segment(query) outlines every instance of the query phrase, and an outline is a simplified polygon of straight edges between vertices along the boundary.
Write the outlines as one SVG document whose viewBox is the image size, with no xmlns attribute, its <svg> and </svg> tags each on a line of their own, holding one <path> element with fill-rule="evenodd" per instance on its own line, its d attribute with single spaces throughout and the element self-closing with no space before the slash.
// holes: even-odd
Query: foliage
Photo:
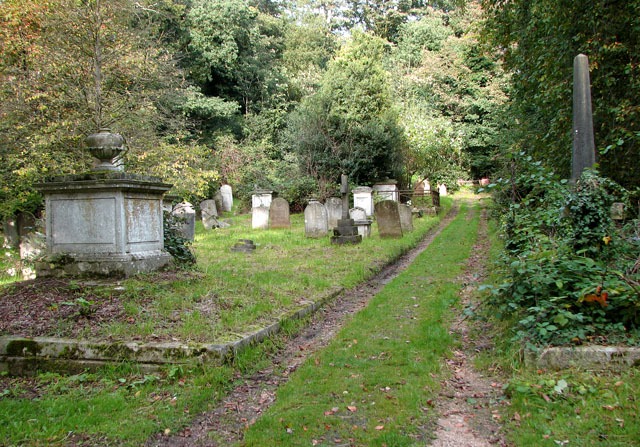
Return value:
<svg viewBox="0 0 640 447">
<path fill-rule="evenodd" d="M 185 219 L 174 215 L 164 210 L 163 219 L 164 249 L 173 257 L 176 264 L 183 266 L 192 265 L 196 263 L 196 258 L 190 247 L 191 243 L 182 236 L 180 230 L 180 226 L 184 223 Z"/>
<path fill-rule="evenodd" d="M 621 339 L 632 339 L 640 334 L 640 275 L 638 271 L 640 248 L 637 221 L 631 221 L 621 226 L 615 225 L 610 216 L 611 203 L 621 200 L 628 208 L 627 193 L 612 181 L 598 176 L 597 172 L 586 172 L 574 187 L 560 180 L 540 163 L 521 153 L 516 156 L 512 177 L 498 180 L 496 199 L 502 219 L 505 247 L 505 252 L 500 261 L 503 270 L 504 282 L 493 287 L 489 302 L 492 312 L 503 318 L 515 318 L 516 338 L 530 341 L 532 346 L 537 343 L 567 344 L 584 342 L 596 336 L 608 336 L 610 341 Z"/>
<path fill-rule="evenodd" d="M 637 99 L 640 95 L 640 35 L 639 31 L 640 1 L 613 2 L 602 0 L 587 2 L 576 2 L 568 0 L 519 0 L 506 2 L 499 0 L 483 0 L 483 5 L 488 15 L 483 31 L 487 40 L 502 51 L 506 66 L 513 72 L 513 112 L 520 123 L 519 141 L 527 144 L 528 152 L 556 168 L 565 177 L 569 177 L 572 118 L 572 74 L 574 57 L 580 53 L 587 54 L 590 63 L 595 139 L 600 152 L 599 168 L 603 174 L 629 189 L 639 185 L 640 166 L 637 162 L 640 155 L 640 108 Z"/>
</svg>

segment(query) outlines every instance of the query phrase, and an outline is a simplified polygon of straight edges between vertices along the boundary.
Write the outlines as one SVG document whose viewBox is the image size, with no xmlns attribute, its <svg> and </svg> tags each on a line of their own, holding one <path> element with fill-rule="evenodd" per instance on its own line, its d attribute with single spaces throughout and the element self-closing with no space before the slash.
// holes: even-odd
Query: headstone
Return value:
<svg viewBox="0 0 640 447">
<path fill-rule="evenodd" d="M 270 207 L 272 199 L 273 191 L 269 190 L 257 189 L 252 193 L 252 208 L 260 206 L 265 206 L 268 208 Z"/>
<path fill-rule="evenodd" d="M 358 234 L 363 238 L 370 237 L 371 231 L 371 227 L 372 221 L 367 217 L 366 212 L 363 208 L 355 207 L 349 210 L 350 217 L 354 220 L 354 224 L 358 230 Z"/>
<path fill-rule="evenodd" d="M 338 220 L 337 225 L 334 229 L 334 236 L 331 237 L 331 243 L 340 245 L 347 244 L 359 244 L 362 240 L 362 236 L 358 234 L 358 229 L 354 224 L 354 220 L 349 217 L 349 197 L 348 176 L 342 173 L 341 178 L 341 187 L 342 201 L 341 218 Z"/>
<path fill-rule="evenodd" d="M 441 184 L 439 185 L 438 186 L 438 191 L 440 196 L 447 196 L 447 188 L 445 184 Z"/>
<path fill-rule="evenodd" d="M 220 191 L 222 198 L 222 211 L 229 212 L 232 210 L 233 202 L 232 186 L 225 184 L 221 186 Z"/>
<path fill-rule="evenodd" d="M 400 238 L 403 236 L 398 207 L 398 203 L 392 200 L 385 200 L 377 203 L 375 206 L 375 213 L 378 225 L 378 231 L 381 238 Z"/>
<path fill-rule="evenodd" d="M 404 204 L 398 204 L 398 210 L 400 219 L 401 227 L 403 233 L 413 231 L 412 213 L 411 206 Z"/>
<path fill-rule="evenodd" d="M 216 208 L 218 212 L 219 216 L 224 210 L 222 194 L 220 190 L 218 190 L 214 196 L 213 200 L 215 201 Z"/>
<path fill-rule="evenodd" d="M 342 217 L 342 199 L 335 197 L 329 197 L 325 202 L 325 206 L 327 210 L 329 230 L 332 230 L 337 227 L 339 221 Z"/>
<path fill-rule="evenodd" d="M 580 177 L 584 169 L 593 167 L 596 162 L 595 144 L 593 131 L 592 108 L 591 101 L 589 67 L 588 57 L 584 54 L 580 54 L 574 58 L 573 95 L 573 136 L 572 159 L 572 170 L 571 181 L 574 182 Z"/>
<path fill-rule="evenodd" d="M 195 239 L 195 221 L 196 213 L 194 208 L 192 204 L 186 201 L 184 201 L 175 206 L 172 212 L 173 215 L 182 219 L 184 221 L 180 223 L 179 228 L 182 237 L 187 240 L 192 241 Z"/>
<path fill-rule="evenodd" d="M 620 202 L 615 202 L 611 205 L 610 214 L 612 219 L 615 220 L 624 220 L 625 214 L 624 203 Z"/>
<path fill-rule="evenodd" d="M 3 247 L 6 248 L 11 248 L 13 249 L 18 248 L 20 241 L 17 224 L 17 218 L 7 218 L 3 223 L 3 238 L 4 236 Z"/>
<path fill-rule="evenodd" d="M 373 185 L 373 189 L 381 200 L 390 200 L 399 201 L 399 192 L 396 180 L 384 180 L 386 181 L 379 182 Z"/>
<path fill-rule="evenodd" d="M 360 186 L 353 189 L 354 207 L 358 207 L 364 209 L 367 217 L 372 216 L 374 211 L 374 204 L 372 192 L 373 190 L 372 188 L 365 186 Z"/>
<path fill-rule="evenodd" d="M 285 199 L 281 198 L 276 198 L 272 200 L 271 205 L 269 209 L 269 228 L 275 229 L 276 228 L 291 228 L 289 204 Z"/>
<path fill-rule="evenodd" d="M 219 227 L 217 208 L 214 200 L 210 199 L 201 202 L 200 205 L 202 220 L 205 229 L 208 230 Z"/>
<path fill-rule="evenodd" d="M 269 229 L 269 208 L 263 206 L 260 206 L 252 208 L 252 229 Z"/>
<path fill-rule="evenodd" d="M 238 242 L 231 247 L 231 251 L 236 252 L 251 253 L 256 250 L 256 245 L 254 244 L 252 240 L 244 239 L 240 239 Z"/>
<path fill-rule="evenodd" d="M 315 199 L 311 199 L 304 211 L 305 231 L 305 236 L 311 238 L 320 238 L 328 236 L 328 217 L 326 207 Z"/>
<path fill-rule="evenodd" d="M 20 238 L 21 240 L 19 248 L 20 254 L 20 259 L 33 262 L 42 253 L 45 248 L 45 239 L 44 235 L 35 231 L 33 231 L 25 235 Z"/>
</svg>

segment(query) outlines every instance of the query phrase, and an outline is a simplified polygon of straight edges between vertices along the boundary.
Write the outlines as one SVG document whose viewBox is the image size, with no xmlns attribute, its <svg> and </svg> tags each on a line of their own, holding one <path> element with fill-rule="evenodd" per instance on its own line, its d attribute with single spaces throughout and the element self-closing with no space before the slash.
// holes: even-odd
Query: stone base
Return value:
<svg viewBox="0 0 640 447">
<path fill-rule="evenodd" d="M 46 258 L 36 263 L 36 277 L 63 277 L 67 276 L 78 277 L 126 277 L 133 276 L 139 273 L 146 273 L 160 270 L 170 264 L 172 260 L 171 255 L 165 251 L 158 250 L 124 255 L 95 255 L 91 256 L 70 254 L 50 255 Z"/>
<path fill-rule="evenodd" d="M 357 244 L 361 243 L 362 239 L 362 235 L 353 235 L 345 236 L 341 235 L 339 236 L 332 236 L 331 239 L 331 243 L 334 244 L 342 245 L 347 244 Z"/>
</svg>

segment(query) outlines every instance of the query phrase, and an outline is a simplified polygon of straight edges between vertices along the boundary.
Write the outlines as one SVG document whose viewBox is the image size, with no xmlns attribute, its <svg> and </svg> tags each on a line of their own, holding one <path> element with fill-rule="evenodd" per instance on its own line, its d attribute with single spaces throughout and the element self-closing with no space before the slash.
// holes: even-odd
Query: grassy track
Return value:
<svg viewBox="0 0 640 447">
<path fill-rule="evenodd" d="M 452 342 L 448 329 L 452 305 L 457 302 L 460 286 L 456 281 L 477 235 L 478 215 L 467 221 L 468 208 L 463 203 L 459 215 L 416 260 L 410 267 L 391 282 L 359 313 L 339 333 L 329 346 L 307 360 L 305 364 L 293 374 L 290 381 L 278 391 L 277 402 L 247 432 L 243 446 L 303 446 L 314 445 L 399 446 L 424 445 L 433 416 L 430 404 L 438 392 L 440 363 Z"/>
</svg>

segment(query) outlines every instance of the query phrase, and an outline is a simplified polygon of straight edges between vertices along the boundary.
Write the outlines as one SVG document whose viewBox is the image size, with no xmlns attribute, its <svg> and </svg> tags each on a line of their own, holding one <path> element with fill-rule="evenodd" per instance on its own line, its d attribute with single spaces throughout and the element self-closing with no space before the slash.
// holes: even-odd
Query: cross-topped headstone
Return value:
<svg viewBox="0 0 640 447">
<path fill-rule="evenodd" d="M 361 242 L 362 238 L 358 233 L 358 229 L 354 224 L 354 220 L 349 217 L 349 195 L 348 176 L 342 173 L 341 178 L 342 210 L 342 218 L 338 220 L 338 224 L 334 231 L 334 235 L 331 239 L 331 244 L 348 244 L 346 243 L 356 244 Z"/>
<path fill-rule="evenodd" d="M 571 181 L 574 182 L 578 180 L 584 170 L 588 168 L 592 168 L 596 161 L 595 145 L 594 138 L 590 86 L 589 65 L 588 58 L 585 54 L 580 54 L 574 58 L 573 97 L 573 137 L 572 160 L 572 170 Z"/>
</svg>

